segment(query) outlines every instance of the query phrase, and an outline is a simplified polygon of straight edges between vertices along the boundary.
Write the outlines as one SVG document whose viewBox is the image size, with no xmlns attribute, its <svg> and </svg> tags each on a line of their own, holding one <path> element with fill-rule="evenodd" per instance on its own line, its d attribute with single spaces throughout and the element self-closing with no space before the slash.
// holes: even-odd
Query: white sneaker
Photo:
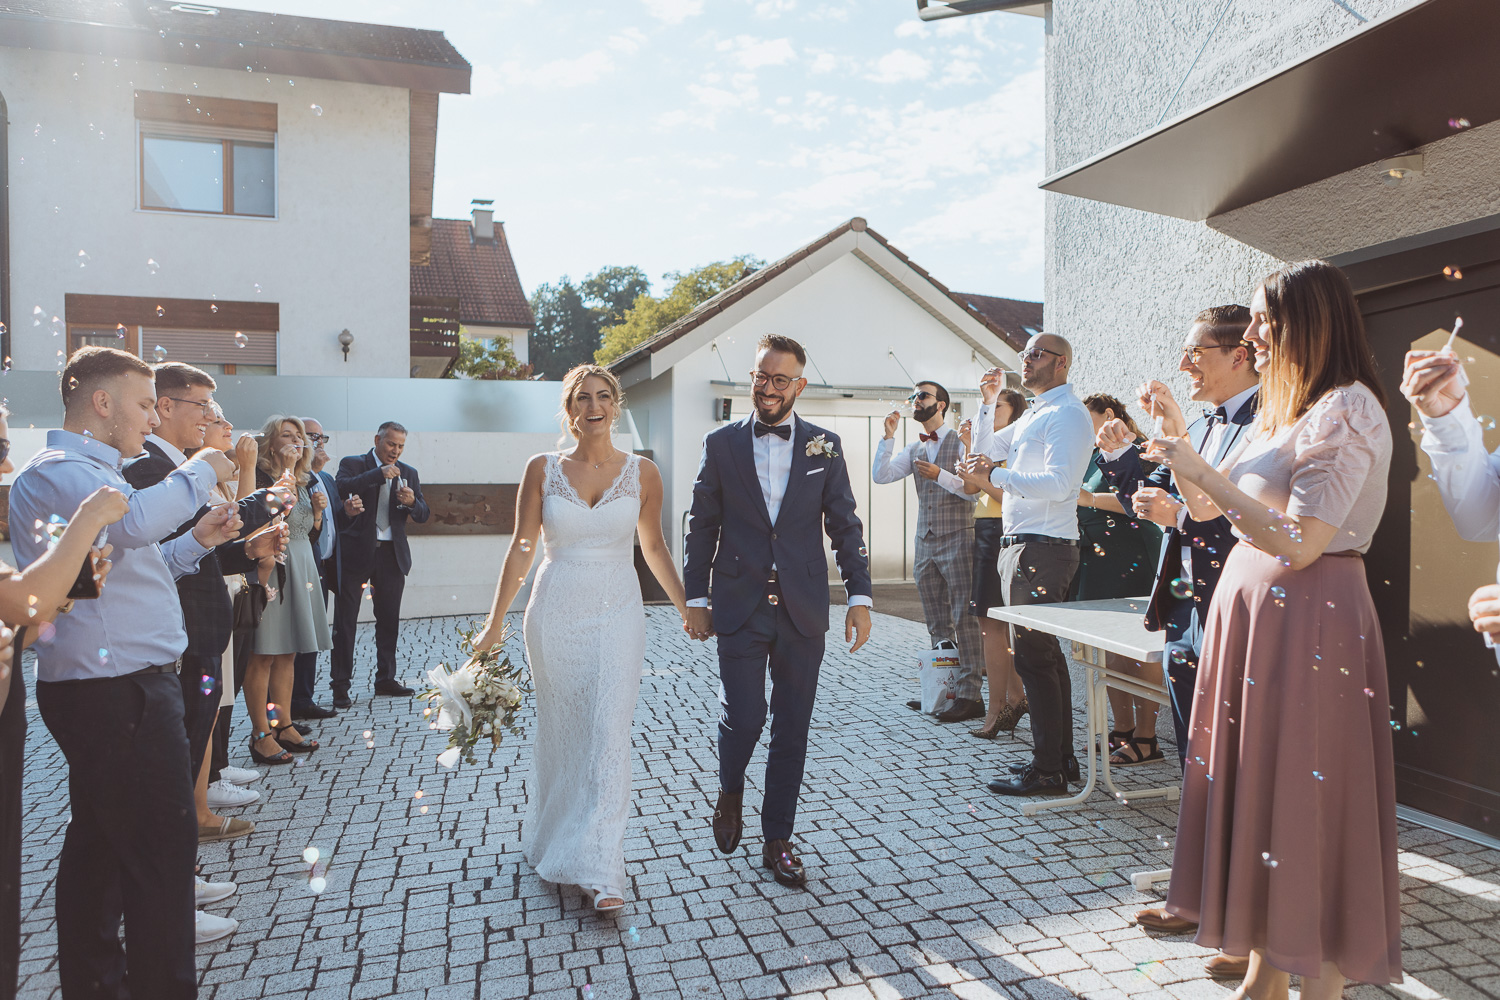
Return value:
<svg viewBox="0 0 1500 1000">
<path fill-rule="evenodd" d="M 195 897 L 196 906 L 200 907 L 224 900 L 237 891 L 237 884 L 233 882 L 224 882 L 210 883 L 200 877 L 195 877 Z"/>
<path fill-rule="evenodd" d="M 258 801 L 261 797 L 258 791 L 240 787 L 222 778 L 218 781 L 207 786 L 207 804 L 210 809 L 230 808 L 244 806 Z"/>
<path fill-rule="evenodd" d="M 245 785 L 260 780 L 262 776 L 262 772 L 252 769 L 228 766 L 221 768 L 221 776 L 220 781 L 236 785 Z"/>
<path fill-rule="evenodd" d="M 221 917 L 205 913 L 200 910 L 195 913 L 196 944 L 201 945 L 221 939 L 233 933 L 238 928 L 238 921 L 231 918 Z"/>
</svg>

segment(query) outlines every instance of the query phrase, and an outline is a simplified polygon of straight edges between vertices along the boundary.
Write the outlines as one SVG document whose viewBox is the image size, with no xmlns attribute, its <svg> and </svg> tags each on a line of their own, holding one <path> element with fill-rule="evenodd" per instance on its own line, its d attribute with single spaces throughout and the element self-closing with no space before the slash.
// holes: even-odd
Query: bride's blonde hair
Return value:
<svg viewBox="0 0 1500 1000">
<path fill-rule="evenodd" d="M 560 420 L 562 431 L 577 440 L 580 436 L 571 412 L 577 396 L 585 380 L 592 376 L 600 378 L 606 382 L 614 399 L 616 411 L 612 427 L 618 424 L 619 415 L 624 405 L 624 395 L 620 382 L 613 372 L 605 367 L 593 364 L 581 364 L 569 370 L 563 378 L 562 405 Z"/>
</svg>

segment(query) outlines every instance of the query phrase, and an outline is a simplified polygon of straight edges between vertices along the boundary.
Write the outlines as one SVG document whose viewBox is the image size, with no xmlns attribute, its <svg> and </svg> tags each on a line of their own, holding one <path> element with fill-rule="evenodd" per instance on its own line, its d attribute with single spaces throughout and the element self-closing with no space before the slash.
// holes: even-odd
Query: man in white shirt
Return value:
<svg viewBox="0 0 1500 1000">
<path fill-rule="evenodd" d="M 1090 416 L 1068 382 L 1073 350 L 1066 340 L 1054 334 L 1034 335 L 1021 355 L 1023 386 L 1035 394 L 1031 407 L 1018 419 L 997 434 L 993 430 L 993 406 L 1005 377 L 999 369 L 988 372 L 980 384 L 985 403 L 973 420 L 973 454 L 965 474 L 984 477 L 1005 491 L 1002 506 L 1005 528 L 998 571 L 1006 586 L 1006 606 L 1053 603 L 1065 600 L 1079 563 L 1077 494 L 1093 450 L 1094 434 Z M 1008 795 L 1066 795 L 1069 780 L 1079 781 L 1078 763 L 1073 751 L 1071 682 L 1067 662 L 1054 635 L 1020 627 L 1013 628 L 1016 668 L 1024 684 L 1032 721 L 1034 759 L 1015 773 L 990 781 L 989 790 Z"/>
<path fill-rule="evenodd" d="M 1471 409 L 1461 364 L 1451 347 L 1440 351 L 1408 351 L 1401 391 L 1419 412 L 1423 428 L 1421 446 L 1432 462 L 1432 475 L 1439 487 L 1445 505 L 1461 537 L 1471 541 L 1486 541 L 1500 536 L 1500 451 L 1490 455 L 1483 444 L 1483 429 Z M 1469 599 L 1468 611 L 1471 621 L 1500 660 L 1500 584 L 1480 586 Z"/>
<path fill-rule="evenodd" d="M 908 400 L 913 406 L 913 418 L 923 427 L 918 439 L 897 453 L 893 438 L 901 416 L 894 410 L 884 420 L 884 436 L 877 446 L 871 475 L 876 484 L 890 484 L 915 474 L 918 509 L 915 544 L 915 577 L 933 647 L 947 641 L 957 646 L 962 673 L 953 704 L 934 716 L 941 722 L 956 722 L 984 716 L 981 683 L 984 669 L 983 639 L 976 619 L 967 613 L 973 574 L 973 517 L 976 494 L 965 493 L 965 482 L 951 471 L 965 453 L 958 435 L 946 422 L 950 401 L 947 389 L 935 382 L 919 382 Z M 911 707 L 920 708 L 920 702 L 908 703 Z"/>
</svg>

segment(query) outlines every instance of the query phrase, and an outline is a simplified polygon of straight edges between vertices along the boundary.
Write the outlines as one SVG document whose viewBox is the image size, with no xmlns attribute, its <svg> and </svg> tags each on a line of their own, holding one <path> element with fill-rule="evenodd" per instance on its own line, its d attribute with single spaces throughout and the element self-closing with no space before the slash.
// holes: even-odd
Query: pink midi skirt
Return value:
<svg viewBox="0 0 1500 1000">
<path fill-rule="evenodd" d="M 1314 977 L 1330 961 L 1351 981 L 1386 984 L 1401 979 L 1400 924 L 1394 770 L 1385 658 L 1378 622 L 1360 558 L 1328 554 L 1297 572 L 1243 541 L 1232 550 L 1210 606 L 1197 682 L 1167 910 L 1200 924 L 1196 942 L 1242 956 L 1258 948 L 1276 969 Z"/>
</svg>

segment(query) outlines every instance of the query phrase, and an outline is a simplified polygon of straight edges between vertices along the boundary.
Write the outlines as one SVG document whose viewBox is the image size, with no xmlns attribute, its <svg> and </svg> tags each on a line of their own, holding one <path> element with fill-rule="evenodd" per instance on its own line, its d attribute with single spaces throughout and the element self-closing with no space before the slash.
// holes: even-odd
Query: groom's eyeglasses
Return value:
<svg viewBox="0 0 1500 1000">
<path fill-rule="evenodd" d="M 749 373 L 753 385 L 758 388 L 764 387 L 769 382 L 777 391 L 785 391 L 796 381 L 801 380 L 781 374 L 770 374 L 757 370 L 753 370 Z"/>
</svg>

